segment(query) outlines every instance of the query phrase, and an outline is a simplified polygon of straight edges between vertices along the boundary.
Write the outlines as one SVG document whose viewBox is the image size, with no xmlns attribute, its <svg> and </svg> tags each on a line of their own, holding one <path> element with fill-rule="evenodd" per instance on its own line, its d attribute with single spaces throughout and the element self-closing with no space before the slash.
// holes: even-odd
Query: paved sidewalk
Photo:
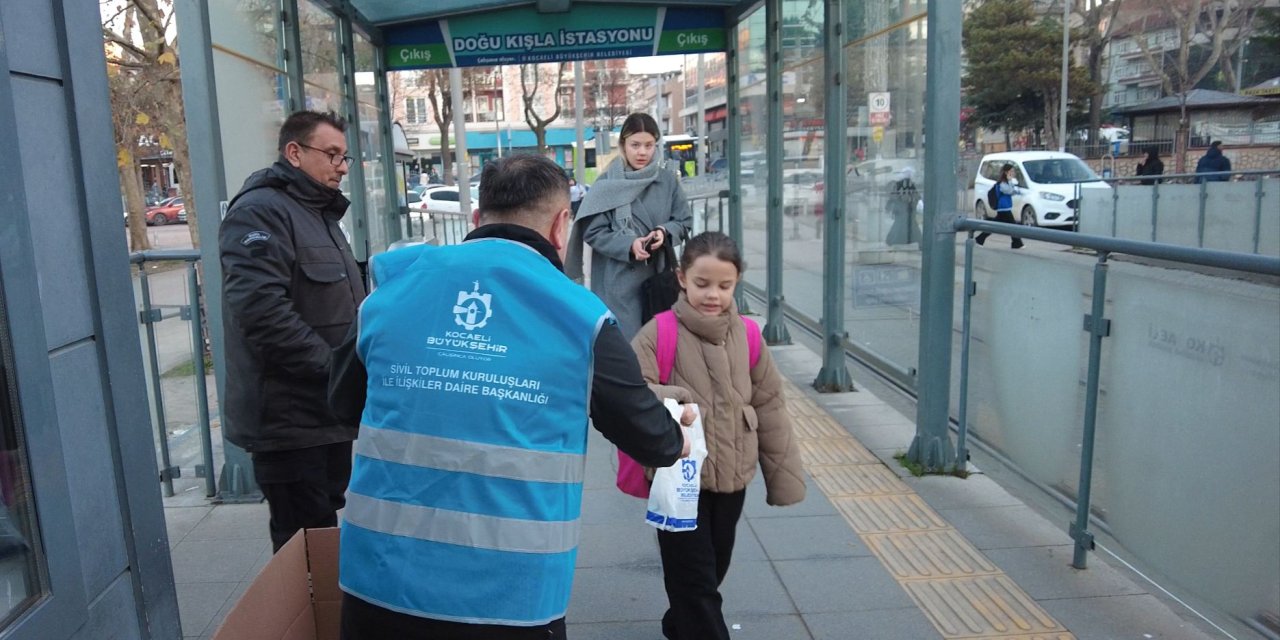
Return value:
<svg viewBox="0 0 1280 640">
<path fill-rule="evenodd" d="M 1194 640 L 1213 637 L 1179 615 L 1130 576 L 1094 554 L 1085 572 L 1070 568 L 1072 545 L 1063 527 L 1054 525 L 979 473 L 966 478 L 909 476 L 891 457 L 908 448 L 914 423 L 866 391 L 821 395 L 807 391 L 822 359 L 802 346 L 772 348 L 781 368 L 794 384 L 790 401 L 810 477 L 808 497 L 799 505 L 783 508 L 766 507 L 760 477 L 750 486 L 732 566 L 721 591 L 732 637 L 744 640 L 985 638 L 1062 640 L 1116 638 Z M 644 504 L 613 488 L 613 448 L 593 431 L 588 457 L 582 538 L 573 598 L 568 615 L 573 640 L 660 640 L 659 620 L 666 605 L 654 530 L 643 522 Z M 207 638 L 269 557 L 266 505 L 207 506 L 197 490 L 166 501 L 166 513 L 185 638 Z"/>
</svg>

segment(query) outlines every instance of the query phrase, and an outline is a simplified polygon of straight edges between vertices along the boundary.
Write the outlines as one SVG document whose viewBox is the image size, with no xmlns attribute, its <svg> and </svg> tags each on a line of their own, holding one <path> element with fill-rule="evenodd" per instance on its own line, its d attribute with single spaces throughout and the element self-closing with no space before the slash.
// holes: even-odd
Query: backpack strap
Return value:
<svg viewBox="0 0 1280 640">
<path fill-rule="evenodd" d="M 655 315 L 654 318 L 657 324 L 656 349 L 656 360 L 659 371 L 659 384 L 668 384 L 675 362 L 678 338 L 678 321 L 673 311 L 668 310 Z M 748 345 L 750 367 L 754 369 L 760 358 L 763 346 L 762 336 L 758 323 L 744 316 L 739 316 L 743 323 Z"/>
<path fill-rule="evenodd" d="M 750 366 L 753 370 L 759 360 L 762 349 L 762 335 L 758 324 L 754 321 L 744 316 L 740 316 L 744 325 L 749 351 L 749 360 Z"/>
<path fill-rule="evenodd" d="M 665 385 L 669 382 L 675 361 L 678 337 L 678 322 L 673 311 L 668 310 L 654 315 L 657 325 L 656 348 L 656 360 L 659 372 L 659 383 Z"/>
</svg>

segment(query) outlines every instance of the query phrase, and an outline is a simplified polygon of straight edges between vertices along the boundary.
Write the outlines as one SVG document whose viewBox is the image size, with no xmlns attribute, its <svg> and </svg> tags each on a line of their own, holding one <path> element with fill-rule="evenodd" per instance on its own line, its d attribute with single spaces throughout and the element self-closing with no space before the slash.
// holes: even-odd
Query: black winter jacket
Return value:
<svg viewBox="0 0 1280 640">
<path fill-rule="evenodd" d="M 223 321 L 226 347 L 225 432 L 229 440 L 250 452 L 289 450 L 354 440 L 358 424 L 337 419 L 325 399 L 332 347 L 340 342 L 354 321 L 366 289 L 350 247 L 338 223 L 350 203 L 338 190 L 324 186 L 280 158 L 274 165 L 251 175 L 232 202 L 219 233 L 223 294 Z"/>
</svg>

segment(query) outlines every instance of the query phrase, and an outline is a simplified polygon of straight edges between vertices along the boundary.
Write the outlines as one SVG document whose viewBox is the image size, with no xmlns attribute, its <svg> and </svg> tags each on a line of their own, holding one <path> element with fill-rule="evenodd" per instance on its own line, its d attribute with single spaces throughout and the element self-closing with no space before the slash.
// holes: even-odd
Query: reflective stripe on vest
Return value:
<svg viewBox="0 0 1280 640">
<path fill-rule="evenodd" d="M 580 536 L 578 521 L 543 522 L 490 516 L 425 507 L 373 498 L 349 492 L 343 517 L 347 522 L 369 530 L 390 535 L 411 537 L 427 541 L 503 551 L 548 554 L 562 553 L 573 550 L 577 546 Z"/>
<path fill-rule="evenodd" d="M 437 469 L 534 482 L 565 483 L 582 483 L 585 474 L 584 455 L 532 450 L 411 433 L 362 424 L 354 454 L 385 461 Z"/>
</svg>

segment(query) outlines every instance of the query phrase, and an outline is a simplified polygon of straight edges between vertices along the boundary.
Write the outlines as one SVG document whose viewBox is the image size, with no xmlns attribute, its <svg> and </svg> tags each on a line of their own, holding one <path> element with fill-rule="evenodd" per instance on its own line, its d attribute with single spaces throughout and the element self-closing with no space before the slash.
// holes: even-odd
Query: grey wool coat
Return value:
<svg viewBox="0 0 1280 640">
<path fill-rule="evenodd" d="M 642 191 L 637 199 L 632 202 L 630 225 L 621 224 L 613 210 L 587 218 L 582 238 L 593 250 L 590 284 L 591 289 L 617 317 L 622 334 L 629 340 L 637 334 L 641 326 L 640 284 L 664 266 L 660 257 L 645 261 L 635 261 L 631 255 L 631 246 L 636 238 L 644 236 L 660 225 L 666 230 L 669 241 L 677 245 L 687 238 L 692 225 L 692 217 L 678 179 L 672 171 L 661 170 L 656 179 Z"/>
</svg>

